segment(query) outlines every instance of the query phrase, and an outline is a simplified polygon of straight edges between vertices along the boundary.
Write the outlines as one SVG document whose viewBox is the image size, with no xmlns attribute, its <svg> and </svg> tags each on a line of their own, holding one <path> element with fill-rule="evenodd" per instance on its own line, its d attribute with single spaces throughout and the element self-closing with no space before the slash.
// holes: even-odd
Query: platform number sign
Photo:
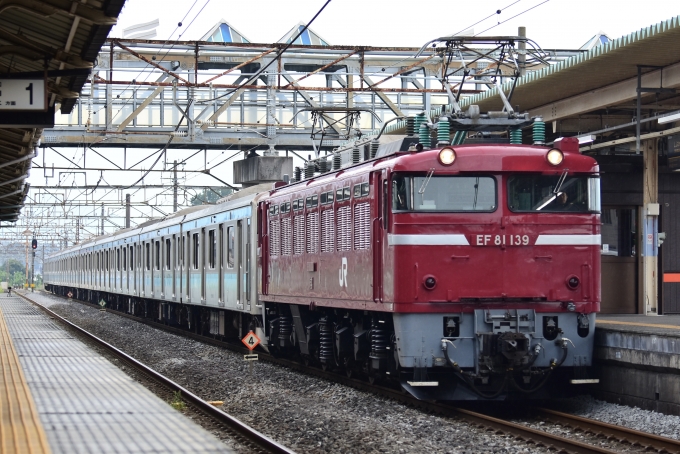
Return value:
<svg viewBox="0 0 680 454">
<path fill-rule="evenodd" d="M 259 345 L 261 341 L 257 335 L 252 331 L 250 331 L 242 340 L 242 341 L 246 346 L 249 350 L 253 350 Z"/>
<path fill-rule="evenodd" d="M 47 108 L 46 84 L 44 79 L 0 79 L 0 111 L 4 110 L 23 111 L 45 111 Z"/>
</svg>

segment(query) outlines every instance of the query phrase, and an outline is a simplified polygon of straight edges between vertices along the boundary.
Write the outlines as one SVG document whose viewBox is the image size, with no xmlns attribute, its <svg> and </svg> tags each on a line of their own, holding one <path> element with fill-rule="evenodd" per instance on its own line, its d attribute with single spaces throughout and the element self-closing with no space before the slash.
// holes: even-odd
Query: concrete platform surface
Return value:
<svg viewBox="0 0 680 454">
<path fill-rule="evenodd" d="M 0 295 L 0 306 L 52 452 L 57 453 L 187 453 L 222 453 L 231 451 L 213 435 L 187 418 L 65 330 L 37 308 L 19 297 Z"/>
<path fill-rule="evenodd" d="M 650 316 L 631 314 L 597 314 L 596 328 L 601 329 L 633 333 L 656 334 L 680 337 L 680 315 L 670 315 Z"/>
</svg>

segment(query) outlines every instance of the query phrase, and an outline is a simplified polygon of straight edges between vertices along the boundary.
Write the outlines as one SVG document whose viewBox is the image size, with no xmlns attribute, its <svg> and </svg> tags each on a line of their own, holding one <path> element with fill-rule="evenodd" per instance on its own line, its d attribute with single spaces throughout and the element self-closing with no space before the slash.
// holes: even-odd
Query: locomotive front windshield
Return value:
<svg viewBox="0 0 680 454">
<path fill-rule="evenodd" d="M 456 212 L 487 212 L 494 211 L 497 206 L 497 198 L 496 181 L 493 177 L 485 176 L 433 176 L 431 172 L 427 174 L 394 174 L 392 182 L 393 211 Z"/>
<path fill-rule="evenodd" d="M 510 177 L 508 181 L 508 203 L 511 210 L 517 212 L 567 212 L 584 213 L 600 211 L 599 190 L 599 178 L 575 177 L 568 177 L 564 174 L 555 176 L 537 175 L 518 175 Z"/>
</svg>

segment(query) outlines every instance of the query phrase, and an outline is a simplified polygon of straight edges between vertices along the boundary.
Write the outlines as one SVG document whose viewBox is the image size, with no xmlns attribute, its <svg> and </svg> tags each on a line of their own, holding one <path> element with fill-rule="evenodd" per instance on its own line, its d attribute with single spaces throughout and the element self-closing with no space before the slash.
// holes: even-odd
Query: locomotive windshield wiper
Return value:
<svg viewBox="0 0 680 454">
<path fill-rule="evenodd" d="M 426 177 L 418 191 L 419 192 L 417 193 L 421 195 L 421 204 L 425 203 L 424 202 L 424 193 L 427 186 L 435 170 L 434 168 L 431 168 L 428 173 Z"/>
<path fill-rule="evenodd" d="M 473 207 L 473 211 L 476 209 L 478 197 L 479 183 L 480 179 L 478 176 L 475 181 L 474 190 L 474 196 Z"/>
<path fill-rule="evenodd" d="M 552 191 L 552 195 L 547 198 L 540 206 L 536 208 L 536 211 L 540 211 L 552 202 L 559 196 L 561 195 L 561 189 L 566 179 L 569 170 L 568 168 L 563 170 L 563 171 L 559 178 L 555 187 Z"/>
<path fill-rule="evenodd" d="M 555 196 L 559 195 L 560 191 L 560 190 L 566 179 L 569 169 L 565 168 L 552 192 Z"/>
</svg>

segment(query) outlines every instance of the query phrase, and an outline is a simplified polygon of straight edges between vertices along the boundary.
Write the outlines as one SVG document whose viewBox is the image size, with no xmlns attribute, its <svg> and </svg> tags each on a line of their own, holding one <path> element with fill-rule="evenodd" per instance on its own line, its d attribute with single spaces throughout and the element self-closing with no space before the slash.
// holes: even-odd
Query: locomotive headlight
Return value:
<svg viewBox="0 0 680 454">
<path fill-rule="evenodd" d="M 556 149 L 552 149 L 550 150 L 549 150 L 546 156 L 547 159 L 550 164 L 556 166 L 562 163 L 564 156 L 562 152 L 560 150 Z"/>
<path fill-rule="evenodd" d="M 454 149 L 450 148 L 447 147 L 442 149 L 439 154 L 439 160 L 442 165 L 452 165 L 456 159 L 456 155 Z"/>
</svg>

